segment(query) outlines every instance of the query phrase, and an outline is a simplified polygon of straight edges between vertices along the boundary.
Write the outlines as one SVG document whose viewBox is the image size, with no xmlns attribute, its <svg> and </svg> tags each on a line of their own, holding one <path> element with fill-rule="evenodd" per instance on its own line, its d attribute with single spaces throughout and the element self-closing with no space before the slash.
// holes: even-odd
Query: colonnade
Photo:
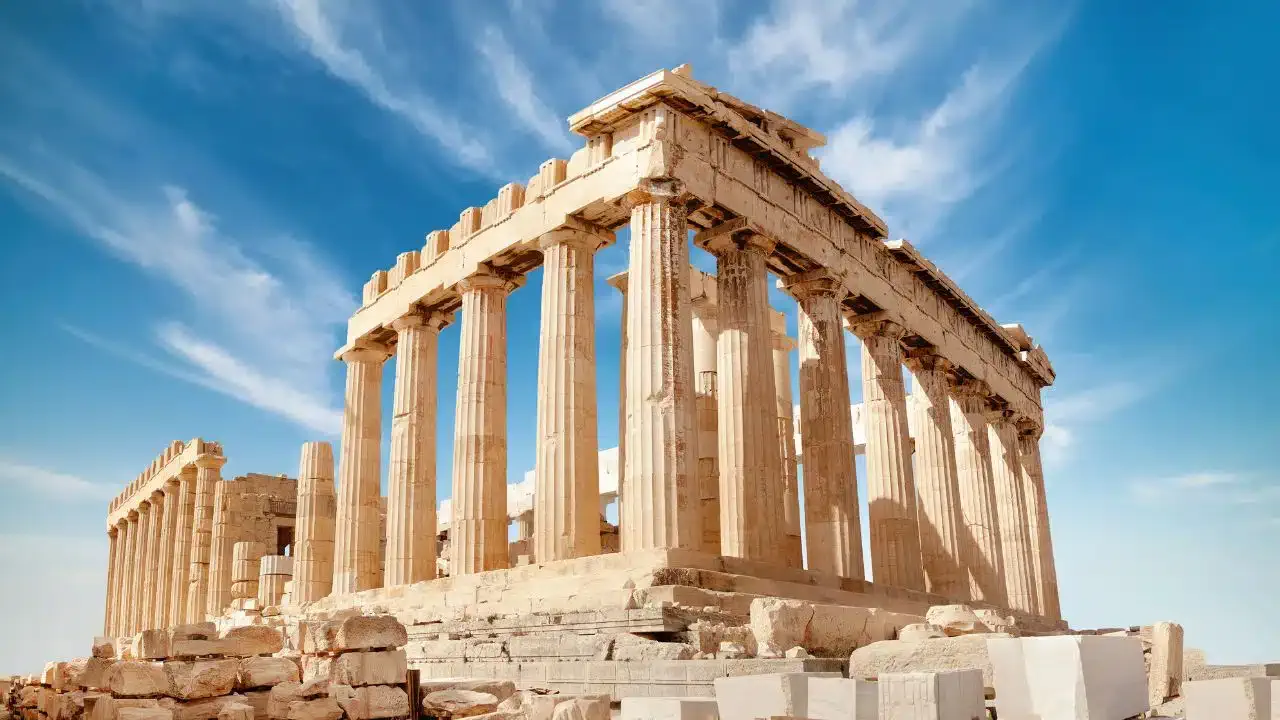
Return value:
<svg viewBox="0 0 1280 720">
<path fill-rule="evenodd" d="M 808 570 L 859 579 L 864 576 L 845 338 L 845 325 L 861 340 L 863 395 L 866 402 L 869 551 L 874 582 L 1060 618 L 1038 445 L 1039 419 L 1018 417 L 980 381 L 930 347 L 890 310 L 853 312 L 844 280 L 824 269 L 784 276 L 781 285 L 797 300 L 801 435 L 804 441 L 803 471 L 797 474 L 790 428 L 788 352 L 771 327 L 767 275 L 779 243 L 740 218 L 700 232 L 694 241 L 717 258 L 718 316 L 697 318 L 690 290 L 687 197 L 678 181 L 646 181 L 629 196 L 631 238 L 627 276 L 615 285 L 624 292 L 619 444 L 621 550 L 708 549 L 704 518 L 706 437 L 699 437 L 698 402 L 710 371 L 716 398 L 716 491 L 719 553 L 764 563 L 798 566 L 800 523 L 807 533 Z M 453 319 L 453 311 L 419 307 L 390 325 L 394 337 L 360 338 L 341 355 L 348 372 L 340 457 L 331 592 L 350 592 L 435 578 L 435 473 L 436 353 L 439 329 Z M 599 553 L 596 395 L 594 366 L 593 253 L 613 240 L 613 232 L 574 219 L 539 239 L 544 269 L 537 397 L 535 553 L 539 563 Z M 452 476 L 451 574 L 469 574 L 507 567 L 506 298 L 522 279 L 483 263 L 457 286 L 461 329 Z M 378 577 L 382 363 L 397 356 L 384 577 Z M 916 414 L 915 454 L 907 431 L 909 411 Z M 915 376 L 911 402 L 905 391 L 904 364 Z M 300 554 L 296 589 L 306 575 Z"/>
<path fill-rule="evenodd" d="M 167 463 L 159 463 L 137 479 L 126 494 L 112 503 L 113 524 L 108 528 L 108 575 L 104 627 L 110 636 L 130 635 L 142 630 L 204 620 L 208 605 L 217 601 L 210 592 L 214 507 L 214 490 L 220 483 L 220 470 L 226 461 L 215 444 L 198 442 L 201 447 L 183 454 L 179 445 L 162 457 L 167 461 L 194 456 L 193 460 L 176 468 L 163 481 L 150 481 Z"/>
</svg>

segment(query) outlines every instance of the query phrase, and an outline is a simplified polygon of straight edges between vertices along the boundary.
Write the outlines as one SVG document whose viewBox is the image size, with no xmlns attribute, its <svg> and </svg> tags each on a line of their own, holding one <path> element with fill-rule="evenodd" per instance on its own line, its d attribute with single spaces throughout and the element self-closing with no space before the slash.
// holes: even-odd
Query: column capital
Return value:
<svg viewBox="0 0 1280 720">
<path fill-rule="evenodd" d="M 936 348 L 929 346 L 928 347 L 914 348 L 907 350 L 904 354 L 904 363 L 913 374 L 921 372 L 934 371 L 946 374 L 953 373 L 956 367 L 951 361 L 938 353 Z"/>
<path fill-rule="evenodd" d="M 162 489 L 158 489 L 150 494 L 149 499 L 153 507 L 158 503 L 163 504 L 164 498 L 164 493 Z"/>
<path fill-rule="evenodd" d="M 796 340 L 783 333 L 774 332 L 772 339 L 772 345 L 774 350 L 784 350 L 789 352 L 797 348 Z"/>
<path fill-rule="evenodd" d="M 139 513 L 137 509 L 133 509 L 127 513 L 127 517 L 129 522 L 136 522 L 139 516 Z"/>
<path fill-rule="evenodd" d="M 1044 431 L 1043 423 L 1027 417 L 1020 417 L 1014 420 L 1018 435 L 1035 440 L 1039 440 Z"/>
<path fill-rule="evenodd" d="M 763 233 L 759 226 L 743 217 L 731 219 L 695 234 L 694 243 L 712 253 L 717 255 L 727 250 L 735 249 L 745 251 L 755 251 L 767 256 L 771 255 L 776 245 L 775 241 Z"/>
<path fill-rule="evenodd" d="M 184 465 L 179 471 L 178 476 L 179 481 L 183 483 L 189 483 L 194 481 L 198 468 L 193 464 Z"/>
<path fill-rule="evenodd" d="M 123 517 L 117 521 L 115 526 L 117 529 L 121 529 L 125 528 L 128 524 L 129 520 L 127 516 Z"/>
<path fill-rule="evenodd" d="M 985 382 L 975 378 L 952 375 L 949 379 L 949 383 L 952 394 L 960 398 L 973 398 L 984 400 L 992 394 L 990 388 Z"/>
<path fill-rule="evenodd" d="M 119 524 L 108 526 L 107 533 L 110 538 L 114 538 L 118 535 L 119 531 Z"/>
<path fill-rule="evenodd" d="M 538 246 L 544 250 L 550 247 L 561 245 L 567 245 L 590 252 L 594 252 L 605 245 L 613 243 L 615 239 L 615 232 L 573 216 L 565 218 L 565 223 L 559 227 L 544 234 L 538 238 Z"/>
<path fill-rule="evenodd" d="M 659 178 L 641 180 L 635 189 L 627 193 L 623 198 L 622 203 L 625 208 L 629 210 L 638 205 L 657 203 L 679 205 L 683 207 L 697 199 L 689 192 L 682 181 L 672 178 L 659 179 Z"/>
<path fill-rule="evenodd" d="M 900 341 L 906 334 L 907 330 L 898 318 L 882 310 L 861 315 L 847 316 L 845 322 L 848 330 L 863 340 L 874 337 L 880 337 Z"/>
<path fill-rule="evenodd" d="M 1014 411 L 1008 408 L 1007 404 L 994 395 L 989 395 L 986 402 L 985 415 L 989 425 L 1008 425 L 1012 427 L 1016 415 Z"/>
<path fill-rule="evenodd" d="M 181 484 L 178 478 L 170 478 L 164 482 L 163 491 L 166 494 L 177 491 Z"/>
<path fill-rule="evenodd" d="M 606 278 L 606 282 L 617 290 L 625 295 L 628 287 L 628 274 L 626 270 Z"/>
<path fill-rule="evenodd" d="M 454 318 L 454 312 L 444 312 L 434 309 L 427 309 L 417 308 L 389 323 L 389 327 L 398 332 L 413 328 L 424 328 L 437 331 L 451 323 Z"/>
<path fill-rule="evenodd" d="M 365 339 L 361 339 L 340 355 L 340 359 L 347 364 L 358 363 L 381 363 L 391 356 L 391 350 L 384 344 L 375 342 Z"/>
<path fill-rule="evenodd" d="M 778 286 L 799 300 L 813 296 L 826 295 L 833 295 L 838 301 L 843 299 L 848 293 L 843 284 L 843 279 L 841 275 L 825 268 L 787 276 L 778 280 Z"/>
<path fill-rule="evenodd" d="M 458 292 L 463 293 L 473 290 L 509 293 L 519 285 L 519 278 L 508 277 L 505 273 L 501 273 L 483 266 L 479 271 L 459 281 L 456 286 Z"/>
<path fill-rule="evenodd" d="M 195 460 L 196 467 L 200 469 L 219 469 L 224 466 L 226 462 L 226 458 L 221 456 L 207 454 L 198 456 Z"/>
</svg>

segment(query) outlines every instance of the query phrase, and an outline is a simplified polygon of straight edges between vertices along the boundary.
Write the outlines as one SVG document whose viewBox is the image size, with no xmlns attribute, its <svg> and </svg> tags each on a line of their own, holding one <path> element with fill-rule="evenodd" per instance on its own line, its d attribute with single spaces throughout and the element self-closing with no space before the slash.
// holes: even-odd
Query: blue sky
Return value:
<svg viewBox="0 0 1280 720">
<path fill-rule="evenodd" d="M 334 438 L 340 415 L 342 368 L 330 359 L 363 281 L 510 181 L 525 181 L 546 157 L 566 157 L 577 145 L 563 118 L 617 87 L 661 67 L 692 62 L 696 77 L 826 133 L 822 167 L 943 268 L 1002 322 L 1022 322 L 1048 351 L 1060 379 L 1047 393 L 1046 468 L 1064 611 L 1077 628 L 1178 620 L 1214 663 L 1277 660 L 1280 636 L 1267 611 L 1279 592 L 1280 480 L 1274 468 L 1280 299 L 1272 273 L 1280 254 L 1280 205 L 1274 202 L 1280 108 L 1272 92 L 1280 8 L 1273 3 L 1079 2 L 1050 14 L 998 0 L 733 1 L 640 0 L 399 3 L 289 0 L 57 0 L 0 4 L 0 324 L 9 343 L 0 384 L 0 573 L 11 588 L 0 599 L 0 672 L 30 672 L 51 657 L 83 655 L 102 618 L 106 501 L 175 437 L 221 440 L 230 459 L 224 474 L 295 472 L 300 442 Z M 510 299 L 510 466 L 513 481 L 532 466 L 539 274 Z M 618 302 L 602 278 L 625 267 L 625 232 L 619 245 L 599 253 L 598 350 L 602 448 L 616 442 Z M 441 335 L 440 474 L 449 478 L 457 326 Z"/>
</svg>

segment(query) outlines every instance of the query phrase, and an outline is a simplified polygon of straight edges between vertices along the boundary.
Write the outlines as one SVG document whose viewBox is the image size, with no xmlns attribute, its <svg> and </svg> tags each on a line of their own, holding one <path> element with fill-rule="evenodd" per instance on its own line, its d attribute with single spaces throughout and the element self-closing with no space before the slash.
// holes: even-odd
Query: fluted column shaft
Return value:
<svg viewBox="0 0 1280 720">
<path fill-rule="evenodd" d="M 212 455 L 204 455 L 196 458 L 195 502 L 189 572 L 189 590 L 186 605 L 187 623 L 203 622 L 209 597 L 209 579 L 212 535 L 214 490 L 220 479 L 220 468 L 226 463 L 224 458 Z"/>
<path fill-rule="evenodd" d="M 233 553 L 234 545 L 241 540 L 233 515 L 238 510 L 234 486 L 224 480 L 214 484 L 214 500 L 213 521 L 211 535 L 208 590 L 208 599 L 205 610 L 207 615 L 214 617 L 222 615 L 229 606 L 233 598 L 231 593 Z"/>
<path fill-rule="evenodd" d="M 622 528 L 624 515 L 622 504 L 625 483 L 627 424 L 627 392 L 628 324 L 627 275 L 625 271 L 609 278 L 607 282 L 622 294 L 620 326 L 620 334 L 618 415 L 617 458 L 618 492 L 617 499 L 618 521 L 620 533 L 626 534 Z"/>
<path fill-rule="evenodd" d="M 115 592 L 119 569 L 119 530 L 113 526 L 108 529 L 108 568 L 104 607 L 104 635 L 112 634 L 114 616 Z"/>
<path fill-rule="evenodd" d="M 1039 426 L 1028 422 L 1018 424 L 1019 462 L 1019 471 L 1028 508 L 1027 513 L 1037 596 L 1037 602 L 1041 615 L 1054 621 L 1062 619 L 1056 571 L 1048 514 L 1044 478 L 1039 444 L 1041 433 Z"/>
<path fill-rule="evenodd" d="M 513 286 L 508 280 L 491 274 L 479 274 L 466 279 L 459 284 L 462 302 L 454 444 L 450 573 L 454 576 L 504 568 L 509 566 L 506 488 L 507 456 L 506 429 L 506 299 Z"/>
<path fill-rule="evenodd" d="M 142 611 L 141 624 L 144 629 L 152 629 L 157 627 L 156 616 L 159 607 L 161 574 L 160 567 L 162 531 L 164 519 L 164 493 L 156 491 L 151 496 L 151 508 L 147 538 L 146 571 L 144 583 L 144 601 Z"/>
<path fill-rule="evenodd" d="M 779 450 L 784 491 L 783 502 L 785 541 L 785 565 L 799 569 L 803 567 L 803 550 L 800 515 L 798 465 L 796 452 L 791 383 L 790 354 L 796 347 L 796 343 L 783 332 L 774 332 L 773 339 L 773 353 Z"/>
<path fill-rule="evenodd" d="M 175 625 L 187 622 L 187 603 L 189 592 L 189 578 L 196 495 L 196 467 L 186 465 L 179 473 L 176 500 L 176 523 L 173 538 L 172 564 L 169 596 L 168 625 Z"/>
<path fill-rule="evenodd" d="M 951 368 L 949 362 L 935 354 L 920 352 L 905 360 L 915 379 L 909 411 L 914 414 L 915 438 L 914 473 L 919 504 L 921 551 L 926 590 L 955 601 L 970 600 L 969 578 L 963 564 L 965 553 L 963 522 L 947 379 Z"/>
<path fill-rule="evenodd" d="M 379 535 L 380 518 L 381 387 L 384 363 L 388 356 L 385 348 L 362 347 L 346 351 L 342 357 L 347 366 L 343 428 L 341 444 L 332 592 L 339 594 L 356 592 L 377 587 L 381 579 L 379 571 L 380 540 Z"/>
<path fill-rule="evenodd" d="M 157 629 L 169 627 L 170 594 L 172 590 L 172 562 L 174 540 L 180 503 L 179 492 L 179 483 L 175 480 L 169 480 L 164 484 L 162 505 L 163 513 L 160 527 L 154 602 L 152 618 L 152 626 Z"/>
<path fill-rule="evenodd" d="M 133 607 L 139 598 L 134 585 L 140 564 L 138 560 L 138 512 L 130 511 L 123 529 L 125 534 L 125 555 L 123 565 L 118 625 L 116 631 L 117 635 L 127 635 L 135 632 Z"/>
<path fill-rule="evenodd" d="M 649 181 L 628 197 L 632 203 L 627 305 L 626 465 L 623 471 L 621 545 L 624 551 L 663 548 L 699 549 L 701 545 L 701 520 L 695 463 L 696 437 L 696 398 L 693 372 L 687 212 L 678 181 Z"/>
<path fill-rule="evenodd" d="M 972 552 L 963 560 L 969 575 L 971 599 L 1002 607 L 1008 606 L 1003 557 L 999 530 L 986 415 L 986 398 L 988 394 L 985 384 L 971 379 L 952 383 L 950 403 L 960 494 L 962 516 L 967 537 L 963 540 Z"/>
<path fill-rule="evenodd" d="M 291 597 L 291 604 L 312 602 L 328 596 L 332 592 L 336 511 L 336 501 L 334 485 L 334 459 L 331 445 L 326 442 L 308 442 L 302 446 L 299 472 L 293 583 Z M 430 536 L 433 543 L 436 536 L 436 528 L 432 526 Z"/>
<path fill-rule="evenodd" d="M 152 593 L 154 578 L 149 571 L 151 566 L 151 553 L 154 546 L 152 535 L 154 514 L 151 503 L 148 499 L 139 504 L 138 538 L 136 560 L 138 564 L 134 579 L 135 602 L 131 610 L 131 621 L 136 632 L 147 629 L 147 613 Z"/>
<path fill-rule="evenodd" d="M 540 242 L 543 252 L 543 282 L 537 406 L 535 481 L 536 521 L 533 534 L 535 557 L 538 563 L 600 554 L 599 484 L 596 391 L 594 287 L 594 252 L 608 239 L 582 229 L 562 228 L 545 235 Z"/>
<path fill-rule="evenodd" d="M 1016 431 L 1010 410 L 994 409 L 988 413 L 988 433 L 1002 552 L 1004 563 L 1007 595 L 1010 608 L 1037 615 L 1039 611 L 1034 582 L 1034 567 L 1032 562 L 1027 509 L 1020 474 Z"/>
<path fill-rule="evenodd" d="M 718 449 L 717 365 L 718 361 L 718 308 L 705 297 L 693 299 L 692 310 L 693 349 L 696 394 L 695 409 L 697 465 L 696 471 L 702 533 L 702 551 L 710 554 L 721 555 Z"/>
<path fill-rule="evenodd" d="M 839 308 L 844 292 L 838 280 L 820 275 L 804 275 L 786 279 L 788 289 L 798 302 L 798 331 L 801 428 L 805 500 L 804 507 L 808 569 L 858 579 L 865 576 L 858 504 L 850 397 L 843 329 Z"/>
<path fill-rule="evenodd" d="M 749 231 L 716 234 L 706 247 L 717 256 L 717 288 L 719 315 L 717 385 L 718 459 L 719 469 L 721 550 L 724 555 L 780 564 L 786 563 L 784 497 L 777 418 L 777 401 L 774 376 L 771 324 L 769 314 L 766 260 L 775 245 L 763 236 Z"/>
<path fill-rule="evenodd" d="M 873 578 L 875 583 L 915 590 L 924 590 L 916 496 L 907 419 L 906 396 L 902 370 L 903 357 L 901 343 L 906 329 L 891 320 L 855 319 L 851 325 L 861 341 L 863 399 L 866 428 L 866 458 L 871 549 Z"/>
<path fill-rule="evenodd" d="M 436 503 L 437 489 L 436 466 L 436 434 L 438 347 L 438 332 L 449 318 L 438 313 L 416 313 L 398 319 L 391 324 L 397 333 L 396 362 L 386 527 L 387 537 L 383 586 L 389 587 L 436 578 Z"/>
</svg>

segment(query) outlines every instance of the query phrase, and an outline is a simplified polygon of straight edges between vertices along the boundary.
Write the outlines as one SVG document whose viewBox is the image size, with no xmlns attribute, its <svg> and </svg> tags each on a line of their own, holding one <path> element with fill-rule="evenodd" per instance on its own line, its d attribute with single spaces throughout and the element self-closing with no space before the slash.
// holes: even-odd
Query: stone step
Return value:
<svg viewBox="0 0 1280 720">
<path fill-rule="evenodd" d="M 424 623 L 406 626 L 411 640 L 433 640 L 443 636 L 455 638 L 476 637 L 504 637 L 545 633 L 591 634 L 600 633 L 651 633 L 678 632 L 687 629 L 689 619 L 674 607 L 645 607 L 636 609 L 602 608 L 598 610 L 547 614 L 540 613 L 482 620 L 462 620 Z"/>
</svg>

